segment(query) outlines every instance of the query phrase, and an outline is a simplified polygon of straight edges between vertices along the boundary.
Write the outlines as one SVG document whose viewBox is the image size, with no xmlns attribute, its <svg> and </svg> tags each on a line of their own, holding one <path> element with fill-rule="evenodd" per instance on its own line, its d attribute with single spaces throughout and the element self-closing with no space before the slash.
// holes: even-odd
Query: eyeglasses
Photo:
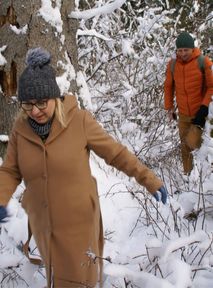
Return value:
<svg viewBox="0 0 213 288">
<path fill-rule="evenodd" d="M 27 102 L 21 102 L 20 105 L 22 109 L 26 111 L 30 111 L 33 110 L 33 106 L 36 106 L 39 110 L 43 110 L 47 108 L 48 102 L 48 100 L 41 100 L 43 101 L 39 101 L 35 103 Z"/>
</svg>

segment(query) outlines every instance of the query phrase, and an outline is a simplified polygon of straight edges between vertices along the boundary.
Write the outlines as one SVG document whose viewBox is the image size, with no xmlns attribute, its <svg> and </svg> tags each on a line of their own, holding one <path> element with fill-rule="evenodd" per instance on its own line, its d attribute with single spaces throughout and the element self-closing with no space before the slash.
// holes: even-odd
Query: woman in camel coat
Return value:
<svg viewBox="0 0 213 288">
<path fill-rule="evenodd" d="M 133 177 L 158 199 L 157 190 L 162 193 L 162 201 L 166 203 L 166 191 L 161 181 L 124 146 L 120 144 L 107 134 L 93 118 L 89 112 L 78 108 L 77 102 L 74 96 L 68 96 L 61 98 L 53 70 L 49 63 L 49 53 L 37 47 L 28 53 L 28 66 L 20 77 L 18 95 L 23 112 L 16 120 L 11 135 L 5 159 L 0 169 L 0 211 L 6 212 L 6 206 L 16 188 L 23 179 L 26 187 L 23 196 L 22 205 L 28 215 L 31 229 L 47 271 L 48 287 L 60 288 L 65 287 L 94 287 L 101 279 L 101 262 L 94 259 L 92 255 L 102 256 L 103 248 L 103 231 L 96 182 L 92 176 L 89 164 L 89 155 L 91 149 L 109 164 Z M 4 213 L 0 213 L 0 220 L 4 219 Z"/>
</svg>

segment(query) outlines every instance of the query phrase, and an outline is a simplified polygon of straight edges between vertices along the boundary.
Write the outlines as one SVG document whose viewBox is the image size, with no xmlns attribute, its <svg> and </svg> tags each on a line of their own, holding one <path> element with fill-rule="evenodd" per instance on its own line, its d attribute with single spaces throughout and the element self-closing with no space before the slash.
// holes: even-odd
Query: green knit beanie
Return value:
<svg viewBox="0 0 213 288">
<path fill-rule="evenodd" d="M 176 41 L 176 45 L 177 49 L 180 48 L 194 48 L 194 40 L 190 34 L 186 32 L 182 32 L 177 38 Z"/>
</svg>

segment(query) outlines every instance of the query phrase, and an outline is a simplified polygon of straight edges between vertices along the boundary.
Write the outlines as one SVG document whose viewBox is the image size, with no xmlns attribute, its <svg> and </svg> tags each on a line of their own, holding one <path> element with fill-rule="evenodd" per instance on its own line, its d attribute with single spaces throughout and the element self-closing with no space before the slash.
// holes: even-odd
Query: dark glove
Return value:
<svg viewBox="0 0 213 288">
<path fill-rule="evenodd" d="M 208 116 L 208 107 L 204 105 L 201 105 L 199 109 L 196 114 L 194 119 L 192 119 L 192 124 L 193 124 L 202 128 L 205 126 L 206 117 Z"/>
<path fill-rule="evenodd" d="M 168 192 L 167 193 L 167 189 L 163 186 L 158 190 L 161 194 L 161 200 L 163 204 L 166 204 Z M 153 195 L 158 202 L 160 201 L 159 197 L 158 192 L 155 192 Z"/>
<path fill-rule="evenodd" d="M 9 216 L 7 210 L 4 206 L 0 206 L 0 223 L 4 223 L 8 221 L 5 219 Z"/>
</svg>

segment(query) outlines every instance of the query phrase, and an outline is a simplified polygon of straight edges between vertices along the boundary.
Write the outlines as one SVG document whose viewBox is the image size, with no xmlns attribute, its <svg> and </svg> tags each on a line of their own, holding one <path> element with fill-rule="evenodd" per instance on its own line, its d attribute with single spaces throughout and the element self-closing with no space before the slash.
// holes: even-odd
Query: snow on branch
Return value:
<svg viewBox="0 0 213 288">
<path fill-rule="evenodd" d="M 170 254 L 175 251 L 183 247 L 185 247 L 191 244 L 195 243 L 199 243 L 204 241 L 207 239 L 207 235 L 203 230 L 199 230 L 187 237 L 183 237 L 179 238 L 174 241 L 171 241 L 166 245 L 162 254 L 163 254 L 161 258 L 161 262 L 166 262 Z"/>
<path fill-rule="evenodd" d="M 68 16 L 68 17 L 78 19 L 89 19 L 102 14 L 109 14 L 113 12 L 115 10 L 120 8 L 126 1 L 127 0 L 114 0 L 114 1 L 110 3 L 106 3 L 106 4 L 100 7 L 86 10 L 82 11 L 77 11 L 71 12 Z"/>
<path fill-rule="evenodd" d="M 90 36 L 99 38 L 103 40 L 108 41 L 113 40 L 109 38 L 104 36 L 105 35 L 102 35 L 96 31 L 94 30 L 96 29 L 84 30 L 85 31 L 78 29 L 77 34 L 77 36 Z"/>
<path fill-rule="evenodd" d="M 105 267 L 105 274 L 114 277 L 118 278 L 119 277 L 121 278 L 126 277 L 131 281 L 137 282 L 141 285 L 145 287 L 146 287 L 150 286 L 154 287 L 175 288 L 175 286 L 170 283 L 165 279 L 161 279 L 149 273 L 142 271 L 134 271 L 131 269 L 122 265 L 116 264 L 110 264 Z"/>
</svg>

